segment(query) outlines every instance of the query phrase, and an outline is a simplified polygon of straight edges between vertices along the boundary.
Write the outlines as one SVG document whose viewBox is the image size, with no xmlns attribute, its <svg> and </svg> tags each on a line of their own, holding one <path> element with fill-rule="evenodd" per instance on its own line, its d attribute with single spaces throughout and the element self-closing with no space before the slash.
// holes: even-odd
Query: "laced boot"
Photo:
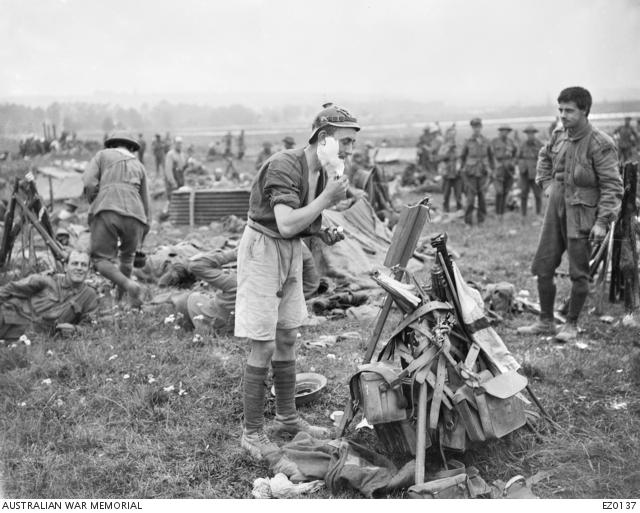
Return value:
<svg viewBox="0 0 640 513">
<path fill-rule="evenodd" d="M 257 460 L 270 460 L 277 461 L 279 458 L 280 448 L 268 438 L 263 429 L 250 433 L 243 429 L 240 445 L 246 451 L 254 458 Z"/>
<path fill-rule="evenodd" d="M 576 340 L 578 334 L 577 323 L 567 322 L 562 326 L 560 330 L 555 337 L 555 341 L 562 343 L 567 343 Z"/>
</svg>

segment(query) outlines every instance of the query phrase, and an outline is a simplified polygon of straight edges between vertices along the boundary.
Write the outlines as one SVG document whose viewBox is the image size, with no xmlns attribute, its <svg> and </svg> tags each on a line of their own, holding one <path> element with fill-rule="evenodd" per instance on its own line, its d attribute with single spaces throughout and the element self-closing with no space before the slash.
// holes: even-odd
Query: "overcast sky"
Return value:
<svg viewBox="0 0 640 513">
<path fill-rule="evenodd" d="M 554 99 L 561 87 L 581 84 L 593 90 L 594 99 L 613 96 L 619 90 L 640 90 L 640 0 L 316 0 L 312 2 L 299 0 L 0 0 L 0 100 L 24 95 L 73 96 L 108 91 L 146 95 L 193 92 L 219 94 L 240 101 L 251 93 L 320 93 L 330 97 L 340 94 L 395 97 L 432 101 L 542 102 Z"/>
</svg>

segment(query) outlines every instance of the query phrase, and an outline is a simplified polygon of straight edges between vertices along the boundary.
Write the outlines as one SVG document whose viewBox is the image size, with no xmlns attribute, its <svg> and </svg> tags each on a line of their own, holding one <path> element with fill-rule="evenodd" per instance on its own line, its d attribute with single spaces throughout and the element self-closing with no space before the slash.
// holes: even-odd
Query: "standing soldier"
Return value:
<svg viewBox="0 0 640 513">
<path fill-rule="evenodd" d="M 224 138 L 225 148 L 223 156 L 226 158 L 232 157 L 232 135 L 230 131 L 224 136 Z"/>
<path fill-rule="evenodd" d="M 589 292 L 591 241 L 600 242 L 604 239 L 608 227 L 617 217 L 620 210 L 623 188 L 615 144 L 611 137 L 590 124 L 588 117 L 592 103 L 590 92 L 581 87 L 570 87 L 562 91 L 557 99 L 563 128 L 554 131 L 550 140 L 540 151 L 537 167 L 536 181 L 542 188 L 549 199 L 535 257 L 532 264 L 532 273 L 536 276 L 541 312 L 539 320 L 532 325 L 519 328 L 517 332 L 525 334 L 555 334 L 554 305 L 556 290 L 554 279 L 555 272 L 561 262 L 563 253 L 568 253 L 571 290 L 566 321 L 555 338 L 560 342 L 568 342 L 577 338 L 577 322 Z"/>
<path fill-rule="evenodd" d="M 436 123 L 431 123 L 431 132 L 433 135 L 429 145 L 430 161 L 432 167 L 431 167 L 430 171 L 437 172 L 438 155 L 440 148 L 443 144 L 444 140 L 440 126 Z"/>
<path fill-rule="evenodd" d="M 437 156 L 439 172 L 443 180 L 443 194 L 444 198 L 443 207 L 443 212 L 449 212 L 449 201 L 451 193 L 453 190 L 456 203 L 457 210 L 462 210 L 462 182 L 457 160 L 456 135 L 455 127 L 451 127 L 446 131 L 444 141 L 440 147 Z"/>
<path fill-rule="evenodd" d="M 118 286 L 119 297 L 128 292 L 132 306 L 141 306 L 143 289 L 138 283 L 131 279 L 135 252 L 140 248 L 150 226 L 149 215 L 150 203 L 145 169 L 135 155 L 139 148 L 138 141 L 129 134 L 116 132 L 105 140 L 105 149 L 98 152 L 86 167 L 83 177 L 85 195 L 90 205 L 89 218 L 91 255 L 96 270 L 103 276 Z"/>
<path fill-rule="evenodd" d="M 420 167 L 423 172 L 427 171 L 430 166 L 430 144 L 433 139 L 433 135 L 431 132 L 430 126 L 426 126 L 424 130 L 417 143 L 418 166 Z"/>
<path fill-rule="evenodd" d="M 171 198 L 171 194 L 174 189 L 182 187 L 184 184 L 184 174 L 187 164 L 187 157 L 183 151 L 182 153 L 182 137 L 176 136 L 174 142 L 174 147 L 166 154 L 165 163 L 165 182 L 167 198 L 169 201 Z"/>
<path fill-rule="evenodd" d="M 259 171 L 262 166 L 273 154 L 272 149 L 272 143 L 268 141 L 264 141 L 262 146 L 264 146 L 262 150 L 259 154 L 257 158 L 255 167 Z"/>
<path fill-rule="evenodd" d="M 521 211 L 523 218 L 527 216 L 527 206 L 529 191 L 532 190 L 535 200 L 536 214 L 540 216 L 542 209 L 542 191 L 535 181 L 536 173 L 536 168 L 539 151 L 543 144 L 536 136 L 538 129 L 529 124 L 524 130 L 527 137 L 525 141 L 521 143 L 518 154 L 519 180 L 519 186 L 521 193 Z"/>
<path fill-rule="evenodd" d="M 155 138 L 152 142 L 152 151 L 154 156 L 155 164 L 156 176 L 159 176 L 161 172 L 161 168 L 164 175 L 164 168 L 165 150 L 164 143 L 160 134 L 155 134 Z"/>
<path fill-rule="evenodd" d="M 244 156 L 246 150 L 245 139 L 245 135 L 244 130 L 241 130 L 240 134 L 239 134 L 237 143 L 238 147 L 238 151 L 237 156 L 238 160 L 242 160 Z"/>
<path fill-rule="evenodd" d="M 165 158 L 167 153 L 171 150 L 172 142 L 172 138 L 170 132 L 166 132 L 164 139 L 164 150 Z"/>
<path fill-rule="evenodd" d="M 142 133 L 138 133 L 138 139 L 139 149 L 137 153 L 139 158 L 140 162 L 144 164 L 144 154 L 146 150 L 146 142 Z"/>
<path fill-rule="evenodd" d="M 302 237 L 315 235 L 328 244 L 336 243 L 341 237 L 321 229 L 322 211 L 345 199 L 349 179 L 342 175 L 345 159 L 351 155 L 359 126 L 356 119 L 344 109 L 326 103 L 324 108 L 314 119 L 308 145 L 302 148 L 278 152 L 261 167 L 252 184 L 247 224 L 238 247 L 237 292 L 235 314 L 235 336 L 248 338 L 250 351 L 245 368 L 243 397 L 244 419 L 241 446 L 256 459 L 266 459 L 272 464 L 280 459 L 280 448 L 268 439 L 264 430 L 265 382 L 271 366 L 272 370 L 276 401 L 275 432 L 295 434 L 302 431 L 316 438 L 327 438 L 330 434 L 328 429 L 311 425 L 299 415 L 295 405 L 296 371 L 296 338 L 298 330 L 306 314 L 302 275 L 303 260 Z"/>
<path fill-rule="evenodd" d="M 373 142 L 368 140 L 365 145 L 365 149 L 363 153 L 363 165 L 367 168 L 372 167 L 375 163 L 375 159 L 377 151 Z"/>
<path fill-rule="evenodd" d="M 623 164 L 628 160 L 632 159 L 634 150 L 638 145 L 639 139 L 638 134 L 631 125 L 631 117 L 628 116 L 624 118 L 624 124 L 615 129 L 614 134 L 618 140 L 618 147 L 620 154 L 620 159 Z"/>
<path fill-rule="evenodd" d="M 513 184 L 515 172 L 515 160 L 518 150 L 516 145 L 508 136 L 512 129 L 508 125 L 499 126 L 499 136 L 492 141 L 491 145 L 495 156 L 496 164 L 494 179 L 495 199 L 496 214 L 500 220 L 502 220 L 505 210 L 508 195 Z"/>
<path fill-rule="evenodd" d="M 465 222 L 468 226 L 473 224 L 473 215 L 476 195 L 478 199 L 477 224 L 483 223 L 486 216 L 486 209 L 485 194 L 489 179 L 493 174 L 495 163 L 493 151 L 490 143 L 482 134 L 482 122 L 480 118 L 473 118 L 470 122 L 473 131 L 472 136 L 465 141 L 462 149 L 460 163 L 463 175 L 466 199 Z"/>
</svg>

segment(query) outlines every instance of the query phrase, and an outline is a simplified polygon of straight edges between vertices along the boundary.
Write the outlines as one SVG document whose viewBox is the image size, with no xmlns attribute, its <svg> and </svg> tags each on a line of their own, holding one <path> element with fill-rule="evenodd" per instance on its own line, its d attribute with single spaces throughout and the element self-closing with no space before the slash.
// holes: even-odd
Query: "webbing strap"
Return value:
<svg viewBox="0 0 640 513">
<path fill-rule="evenodd" d="M 446 360 L 443 354 L 438 357 L 436 380 L 431 405 L 429 417 L 429 428 L 435 430 L 437 427 L 438 419 L 441 405 L 444 394 L 444 384 L 446 372 Z"/>
<path fill-rule="evenodd" d="M 486 395 L 482 389 L 478 388 L 474 388 L 474 395 L 478 409 L 479 414 L 483 430 L 487 439 L 494 439 L 496 438 L 492 423 L 490 416 L 486 399 Z"/>
</svg>

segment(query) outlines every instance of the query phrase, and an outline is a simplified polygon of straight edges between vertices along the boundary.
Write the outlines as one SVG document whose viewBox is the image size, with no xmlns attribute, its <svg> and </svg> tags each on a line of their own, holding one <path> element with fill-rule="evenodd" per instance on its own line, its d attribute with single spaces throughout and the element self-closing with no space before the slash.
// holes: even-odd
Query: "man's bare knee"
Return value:
<svg viewBox="0 0 640 513">
<path fill-rule="evenodd" d="M 268 367 L 270 363 L 276 347 L 275 341 L 271 340 L 269 341 L 265 341 L 249 339 L 251 346 L 251 351 L 247 360 L 247 364 L 257 367 Z"/>
<path fill-rule="evenodd" d="M 291 347 L 296 343 L 297 337 L 298 329 L 277 329 L 276 334 L 276 346 L 284 346 Z"/>
</svg>

